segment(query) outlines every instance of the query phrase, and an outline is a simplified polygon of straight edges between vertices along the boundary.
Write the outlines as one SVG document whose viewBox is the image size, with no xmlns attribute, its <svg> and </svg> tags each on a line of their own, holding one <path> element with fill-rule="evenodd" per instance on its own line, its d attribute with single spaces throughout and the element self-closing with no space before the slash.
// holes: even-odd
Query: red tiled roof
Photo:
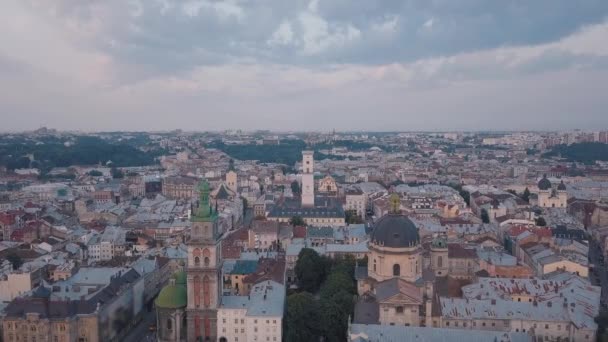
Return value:
<svg viewBox="0 0 608 342">
<path fill-rule="evenodd" d="M 307 234 L 307 230 L 305 226 L 297 226 L 293 228 L 293 238 L 305 238 Z"/>
</svg>

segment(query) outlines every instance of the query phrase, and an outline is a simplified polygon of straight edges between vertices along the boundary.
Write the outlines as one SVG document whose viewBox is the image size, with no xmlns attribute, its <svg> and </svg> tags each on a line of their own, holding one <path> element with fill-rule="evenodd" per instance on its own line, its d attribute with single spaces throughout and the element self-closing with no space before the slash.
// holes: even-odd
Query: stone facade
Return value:
<svg viewBox="0 0 608 342">
<path fill-rule="evenodd" d="M 302 207 L 313 207 L 315 204 L 314 177 L 314 166 L 313 151 L 302 151 L 303 157 L 302 184 L 301 189 L 302 195 Z"/>
<path fill-rule="evenodd" d="M 187 243 L 188 251 L 187 276 L 187 289 L 188 305 L 186 310 L 187 314 L 187 332 L 188 340 L 217 341 L 217 309 L 220 298 L 220 291 L 221 249 L 219 245 L 219 235 L 217 221 L 217 214 L 211 207 L 209 201 L 209 186 L 204 180 L 199 186 L 200 199 L 198 208 L 192 218 L 192 225 L 191 236 Z"/>
</svg>

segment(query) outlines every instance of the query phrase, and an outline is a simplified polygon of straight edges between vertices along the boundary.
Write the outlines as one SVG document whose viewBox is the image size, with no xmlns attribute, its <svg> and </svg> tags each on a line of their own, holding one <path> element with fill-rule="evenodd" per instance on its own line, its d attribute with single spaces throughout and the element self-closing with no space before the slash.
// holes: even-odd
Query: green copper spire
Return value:
<svg viewBox="0 0 608 342">
<path fill-rule="evenodd" d="M 195 211 L 192 216 L 192 221 L 214 221 L 217 217 L 217 213 L 212 210 L 209 199 L 210 189 L 208 182 L 204 178 L 199 184 L 197 188 L 200 194 L 199 201 L 199 206 Z"/>
</svg>

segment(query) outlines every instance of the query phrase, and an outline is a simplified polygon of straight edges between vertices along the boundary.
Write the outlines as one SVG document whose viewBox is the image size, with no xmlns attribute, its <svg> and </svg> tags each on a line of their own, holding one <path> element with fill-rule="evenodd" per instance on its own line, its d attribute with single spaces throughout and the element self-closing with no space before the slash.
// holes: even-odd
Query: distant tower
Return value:
<svg viewBox="0 0 608 342">
<path fill-rule="evenodd" d="M 228 171 L 230 172 L 226 173 L 226 183 L 229 189 L 230 189 L 236 193 L 238 193 L 238 177 L 237 173 L 233 171 Z"/>
<path fill-rule="evenodd" d="M 432 240 L 431 247 L 431 268 L 434 272 L 436 276 L 448 276 L 448 251 L 447 242 L 445 238 L 441 237 L 437 237 Z"/>
<path fill-rule="evenodd" d="M 219 237 L 217 221 L 217 213 L 213 210 L 209 201 L 209 184 L 204 180 L 197 186 L 200 194 L 199 204 L 191 218 L 192 225 L 190 238 L 187 242 L 188 257 L 187 268 L 187 295 L 188 299 L 187 312 L 187 331 L 188 341 L 217 341 L 217 307 L 219 306 L 220 292 L 221 249 L 219 245 Z"/>
<path fill-rule="evenodd" d="M 314 169 L 314 161 L 313 157 L 314 153 L 313 151 L 303 151 L 302 176 L 302 190 L 301 188 L 302 196 L 302 207 L 314 207 L 314 175 L 313 177 Z"/>
</svg>

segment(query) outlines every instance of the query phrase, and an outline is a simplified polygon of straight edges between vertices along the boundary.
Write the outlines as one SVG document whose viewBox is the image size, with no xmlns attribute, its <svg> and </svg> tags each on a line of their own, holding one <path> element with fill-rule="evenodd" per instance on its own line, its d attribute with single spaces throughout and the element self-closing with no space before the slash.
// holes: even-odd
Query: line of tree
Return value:
<svg viewBox="0 0 608 342">
<path fill-rule="evenodd" d="M 469 207 L 470 203 L 470 193 L 467 191 L 463 189 L 461 184 L 450 184 L 450 188 L 451 187 L 457 191 L 458 191 L 459 195 L 464 199 L 465 202 Z"/>
</svg>

